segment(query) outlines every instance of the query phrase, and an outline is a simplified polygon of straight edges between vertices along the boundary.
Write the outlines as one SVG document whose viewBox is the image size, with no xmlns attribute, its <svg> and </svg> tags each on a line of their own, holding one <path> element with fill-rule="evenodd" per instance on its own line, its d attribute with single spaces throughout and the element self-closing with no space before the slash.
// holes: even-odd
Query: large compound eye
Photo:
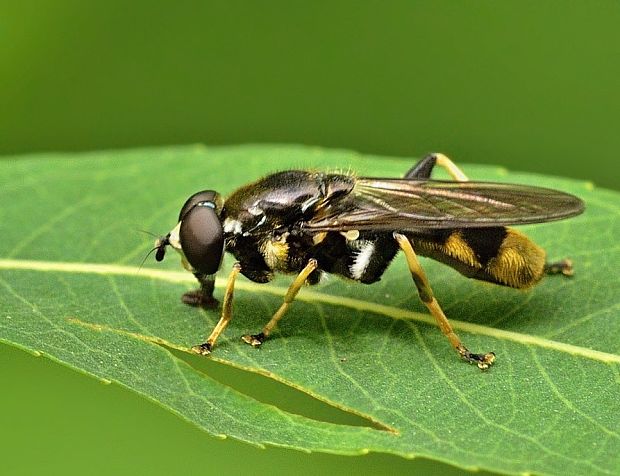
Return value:
<svg viewBox="0 0 620 476">
<path fill-rule="evenodd" d="M 219 268 L 223 253 L 224 245 L 223 228 L 211 202 L 199 202 L 187 211 L 181 222 L 179 236 L 181 247 L 186 258 L 193 268 L 200 273 L 210 275 L 215 274 Z"/>
<path fill-rule="evenodd" d="M 185 215 L 197 204 L 201 202 L 211 202 L 217 204 L 218 198 L 219 198 L 217 192 L 210 190 L 205 190 L 196 193 L 189 197 L 181 209 L 179 216 L 178 221 L 182 221 Z"/>
</svg>

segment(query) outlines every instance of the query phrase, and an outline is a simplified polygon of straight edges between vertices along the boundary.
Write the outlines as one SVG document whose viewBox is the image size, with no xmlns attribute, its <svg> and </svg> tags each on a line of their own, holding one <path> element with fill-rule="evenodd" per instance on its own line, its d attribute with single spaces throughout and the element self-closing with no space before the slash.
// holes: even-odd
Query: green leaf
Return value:
<svg viewBox="0 0 620 476">
<path fill-rule="evenodd" d="M 235 298 L 235 316 L 211 358 L 282 381 L 329 403 L 369 419 L 368 427 L 337 425 L 289 413 L 242 394 L 208 377 L 178 356 L 209 334 L 218 314 L 186 307 L 178 300 L 181 293 L 194 286 L 191 274 L 182 271 L 176 258 L 136 268 L 153 241 L 135 230 L 144 229 L 165 234 L 174 224 L 180 206 L 191 193 L 207 187 L 225 193 L 268 172 L 290 168 L 352 169 L 364 175 L 401 176 L 415 160 L 363 156 L 347 151 L 285 146 L 205 147 L 195 146 L 71 155 L 49 154 L 0 162 L 2 240 L 0 244 L 0 341 L 49 357 L 90 375 L 125 386 L 214 435 L 228 436 L 254 444 L 345 454 L 387 452 L 409 457 L 424 456 L 467 468 L 483 468 L 507 473 L 612 474 L 620 468 L 620 335 L 618 279 L 620 195 L 578 181 L 512 173 L 494 167 L 464 166 L 465 172 L 477 179 L 536 184 L 571 192 L 585 199 L 588 212 L 573 220 L 527 227 L 527 232 L 555 258 L 572 257 L 576 268 L 575 278 L 549 277 L 528 293 L 465 279 L 450 268 L 426 259 L 422 261 L 439 301 L 464 341 L 474 351 L 496 351 L 497 363 L 488 373 L 461 362 L 421 306 L 402 257 L 397 259 L 380 282 L 369 287 L 332 278 L 315 288 L 304 289 L 274 336 L 259 351 L 240 342 L 239 335 L 259 330 L 280 303 L 290 276 L 262 286 L 240 278 Z"/>
</svg>

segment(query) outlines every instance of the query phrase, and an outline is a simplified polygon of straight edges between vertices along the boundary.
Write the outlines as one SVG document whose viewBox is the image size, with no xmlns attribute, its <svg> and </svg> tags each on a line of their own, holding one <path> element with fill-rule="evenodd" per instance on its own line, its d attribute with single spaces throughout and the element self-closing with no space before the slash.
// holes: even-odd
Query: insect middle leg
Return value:
<svg viewBox="0 0 620 476">
<path fill-rule="evenodd" d="M 318 265 L 316 259 L 310 259 L 307 264 L 302 270 L 290 286 L 285 295 L 284 301 L 268 323 L 265 325 L 260 333 L 253 335 L 246 335 L 242 336 L 242 340 L 253 347 L 259 347 L 268 337 L 277 324 L 284 315 L 286 311 L 291 304 L 311 273 L 316 269 Z"/>
<path fill-rule="evenodd" d="M 229 276 L 225 292 L 221 317 L 215 327 L 206 341 L 199 345 L 192 347 L 192 351 L 202 355 L 208 355 L 211 351 L 217 339 L 227 326 L 232 318 L 234 288 L 235 280 L 241 269 L 240 263 L 235 263 Z"/>
<path fill-rule="evenodd" d="M 443 154 L 439 153 L 434 153 L 426 156 L 407 172 L 404 177 L 406 179 L 430 179 L 433 170 L 435 166 L 439 166 L 445 169 L 455 181 L 462 182 L 469 181 L 469 179 L 453 161 Z"/>
<path fill-rule="evenodd" d="M 462 358 L 471 363 L 476 363 L 480 369 L 485 370 L 489 368 L 493 363 L 496 355 L 492 352 L 484 354 L 475 354 L 470 352 L 462 343 L 460 339 L 456 334 L 434 296 L 427 278 L 419 263 L 416 255 L 410 242 L 407 237 L 398 233 L 394 233 L 394 237 L 406 256 L 407 262 L 414 282 L 417 288 L 420 298 L 433 316 L 438 324 L 442 332 L 449 340 L 452 345 Z"/>
</svg>

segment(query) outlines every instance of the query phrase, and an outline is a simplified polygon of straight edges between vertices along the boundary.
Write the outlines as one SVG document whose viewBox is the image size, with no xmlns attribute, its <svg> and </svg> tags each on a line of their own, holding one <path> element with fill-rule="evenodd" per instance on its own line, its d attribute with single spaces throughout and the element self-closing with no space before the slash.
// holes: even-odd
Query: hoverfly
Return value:
<svg viewBox="0 0 620 476">
<path fill-rule="evenodd" d="M 175 228 L 155 243 L 157 261 L 163 260 L 168 244 L 180 253 L 184 267 L 193 273 L 200 284 L 199 289 L 185 293 L 181 299 L 188 305 L 214 308 L 219 303 L 213 296 L 215 273 L 219 270 L 225 250 L 237 259 L 230 273 L 224 296 L 221 318 L 205 342 L 192 348 L 199 354 L 209 354 L 232 317 L 232 302 L 235 280 L 239 272 L 256 283 L 267 283 L 278 273 L 296 274 L 280 307 L 259 333 L 241 337 L 245 342 L 257 348 L 267 339 L 304 284 L 316 285 L 324 273 L 331 273 L 365 284 L 377 282 L 399 250 L 403 251 L 420 298 L 460 356 L 486 370 L 495 360 L 495 353 L 476 354 L 469 351 L 454 332 L 435 297 L 416 255 L 429 257 L 452 267 L 467 277 L 520 289 L 531 287 L 546 274 L 572 274 L 572 264 L 568 260 L 547 264 L 544 250 L 523 234 L 506 226 L 554 221 L 578 215 L 585 209 L 579 198 L 562 192 L 530 186 L 470 181 L 452 161 L 442 154 L 430 154 L 420 161 L 401 178 L 361 178 L 353 175 L 294 170 L 272 174 L 237 190 L 225 200 L 214 190 L 201 191 L 191 196 L 182 207 Z M 455 181 L 430 180 L 434 166 L 445 168 Z"/>
</svg>

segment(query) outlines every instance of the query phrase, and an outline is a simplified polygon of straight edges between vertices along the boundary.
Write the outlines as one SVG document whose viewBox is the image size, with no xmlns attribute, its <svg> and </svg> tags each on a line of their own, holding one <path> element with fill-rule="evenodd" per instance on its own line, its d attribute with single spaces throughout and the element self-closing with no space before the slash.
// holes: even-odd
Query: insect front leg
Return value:
<svg viewBox="0 0 620 476">
<path fill-rule="evenodd" d="M 421 267 L 411 244 L 407 237 L 398 233 L 394 233 L 394 237 L 406 256 L 407 262 L 414 282 L 417 288 L 420 298 L 433 316 L 438 324 L 442 332 L 449 340 L 452 345 L 462 358 L 471 363 L 476 363 L 481 370 L 486 370 L 492 365 L 495 359 L 495 354 L 492 352 L 484 354 L 475 354 L 470 352 L 462 343 L 460 339 L 455 333 L 444 313 L 434 296 L 426 275 Z"/>
<path fill-rule="evenodd" d="M 182 302 L 190 306 L 211 309 L 217 308 L 219 302 L 213 295 L 215 283 L 215 276 L 198 273 L 194 273 L 194 275 L 200 284 L 200 288 L 195 290 L 184 293 L 181 298 Z"/>
<path fill-rule="evenodd" d="M 284 315 L 286 311 L 291 304 L 311 273 L 316 269 L 318 265 L 316 259 L 310 259 L 306 265 L 299 274 L 290 286 L 285 295 L 284 301 L 268 323 L 265 325 L 260 333 L 253 335 L 246 335 L 242 336 L 242 340 L 246 343 L 255 347 L 259 347 L 267 338 L 280 320 Z"/>
<path fill-rule="evenodd" d="M 232 318 L 234 288 L 235 280 L 241 269 L 240 263 L 235 263 L 229 276 L 225 292 L 221 315 L 220 319 L 206 341 L 206 342 L 191 348 L 196 353 L 203 355 L 208 355 L 211 351 L 217 339 L 227 326 Z"/>
<path fill-rule="evenodd" d="M 448 157 L 440 153 L 434 153 L 426 156 L 422 159 L 405 174 L 404 178 L 409 179 L 430 179 L 433 169 L 436 165 L 445 169 L 455 181 L 464 182 L 469 180 L 467 176 L 463 173 L 459 167 L 454 164 Z"/>
</svg>

